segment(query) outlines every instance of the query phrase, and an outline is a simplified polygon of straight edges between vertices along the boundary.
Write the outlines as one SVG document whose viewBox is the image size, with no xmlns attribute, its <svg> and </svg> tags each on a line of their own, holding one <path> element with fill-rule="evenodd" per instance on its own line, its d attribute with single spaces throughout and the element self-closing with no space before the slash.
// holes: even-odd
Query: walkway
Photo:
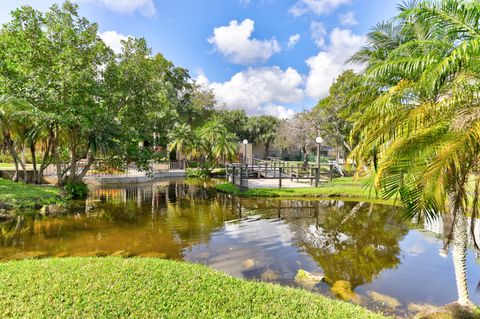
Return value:
<svg viewBox="0 0 480 319">
<path fill-rule="evenodd" d="M 279 187 L 279 183 L 278 179 L 249 179 L 248 182 L 248 188 L 252 188 L 256 189 L 261 188 L 277 188 Z M 306 182 L 302 183 L 298 182 L 295 182 L 287 179 L 283 179 L 285 180 L 282 180 L 282 188 L 305 188 L 312 187 L 311 183 Z"/>
</svg>

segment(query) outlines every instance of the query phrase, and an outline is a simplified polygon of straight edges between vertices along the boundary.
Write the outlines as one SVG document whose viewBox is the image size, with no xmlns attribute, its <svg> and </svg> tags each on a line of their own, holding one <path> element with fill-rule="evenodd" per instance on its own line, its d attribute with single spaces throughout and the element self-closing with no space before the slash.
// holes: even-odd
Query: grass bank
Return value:
<svg viewBox="0 0 480 319">
<path fill-rule="evenodd" d="M 351 177 L 347 177 L 343 178 L 339 178 L 318 187 L 298 188 L 290 188 L 248 189 L 243 191 L 233 184 L 228 183 L 216 185 L 215 190 L 225 193 L 243 197 L 293 197 L 336 198 L 343 198 L 368 201 L 377 203 L 390 204 L 395 202 L 392 200 L 385 200 L 377 197 L 375 192 L 364 186 L 365 179 L 355 179 Z"/>
<path fill-rule="evenodd" d="M 0 265 L 0 318 L 177 318 L 385 318 L 358 306 L 317 295 L 302 290 L 263 283 L 246 281 L 228 276 L 201 265 L 166 260 L 146 258 L 136 258 L 126 259 L 110 257 L 106 258 L 76 258 L 12 261 Z"/>
<path fill-rule="evenodd" d="M 27 184 L 20 182 L 12 182 L 12 181 L 0 178 L 0 208 L 14 209 L 21 208 L 19 209 L 32 208 L 40 208 L 43 206 L 55 204 L 60 204 L 64 202 L 64 200 L 60 193 L 60 189 L 50 186 L 43 186 Z"/>
</svg>

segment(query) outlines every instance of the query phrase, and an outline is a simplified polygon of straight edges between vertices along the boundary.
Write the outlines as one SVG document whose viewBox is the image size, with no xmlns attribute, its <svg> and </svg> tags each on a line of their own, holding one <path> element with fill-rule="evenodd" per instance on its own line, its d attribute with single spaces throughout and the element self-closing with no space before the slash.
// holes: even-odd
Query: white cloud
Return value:
<svg viewBox="0 0 480 319">
<path fill-rule="evenodd" d="M 351 0 L 297 0 L 294 6 L 291 7 L 289 11 L 294 16 L 300 16 L 310 12 L 318 15 L 322 15 L 330 13 L 342 4 L 346 4 L 351 2 Z"/>
<path fill-rule="evenodd" d="M 352 11 L 339 15 L 339 19 L 341 24 L 347 26 L 353 26 L 359 23 L 356 20 L 354 12 L 350 12 Z"/>
<path fill-rule="evenodd" d="M 327 31 L 323 24 L 319 22 L 313 21 L 312 21 L 310 25 L 311 34 L 312 38 L 317 46 L 320 48 L 324 46 L 325 44 L 325 36 L 327 35 Z"/>
<path fill-rule="evenodd" d="M 208 88 L 210 83 L 209 82 L 208 78 L 207 78 L 202 69 L 199 69 L 196 71 L 197 75 L 194 79 L 195 83 L 205 88 Z"/>
<path fill-rule="evenodd" d="M 279 104 L 287 104 L 299 102 L 303 99 L 304 95 L 302 87 L 304 81 L 301 74 L 293 68 L 289 68 L 284 71 L 275 66 L 273 67 L 249 68 L 232 76 L 231 79 L 225 82 L 216 82 L 210 83 L 202 72 L 197 76 L 196 83 L 203 85 L 208 85 L 213 91 L 220 106 L 224 105 L 231 109 L 245 109 L 248 114 L 252 115 L 265 114 L 272 115 L 283 118 L 291 117 L 296 112 Z"/>
<path fill-rule="evenodd" d="M 96 1 L 109 9 L 116 12 L 132 14 L 138 11 L 142 15 L 150 17 L 155 15 L 156 11 L 155 6 L 153 0 L 98 0 Z M 93 1 L 91 0 L 85 0 L 88 1 Z"/>
<path fill-rule="evenodd" d="M 280 45 L 278 43 L 273 37 L 271 40 L 259 40 L 250 38 L 254 30 L 254 21 L 250 19 L 246 19 L 239 24 L 236 20 L 230 21 L 229 25 L 214 28 L 213 36 L 208 39 L 208 42 L 214 45 L 215 49 L 226 57 L 230 61 L 237 64 L 251 64 L 259 62 L 266 62 L 272 55 L 281 51 Z"/>
<path fill-rule="evenodd" d="M 121 40 L 126 41 L 129 37 L 133 37 L 129 35 L 126 35 L 128 36 L 115 32 L 117 31 L 105 31 L 107 32 L 99 33 L 99 35 L 102 39 L 114 52 L 118 54 L 122 52 L 122 47 Z"/>
<path fill-rule="evenodd" d="M 288 109 L 284 106 L 271 104 L 267 104 L 261 108 L 263 114 L 277 117 L 281 119 L 289 119 L 293 117 L 296 113 L 293 109 Z"/>
<path fill-rule="evenodd" d="M 306 92 L 308 96 L 315 98 L 322 98 L 328 95 L 329 89 L 335 78 L 347 69 L 353 69 L 360 72 L 361 67 L 345 63 L 345 61 L 365 44 L 366 40 L 364 36 L 353 34 L 351 30 L 344 30 L 336 28 L 331 32 L 329 45 L 315 56 L 309 58 L 306 62 L 310 69 L 306 84 Z"/>
<path fill-rule="evenodd" d="M 288 48 L 292 49 L 293 48 L 294 48 L 299 41 L 301 37 L 299 33 L 292 35 L 289 37 L 288 44 Z"/>
</svg>

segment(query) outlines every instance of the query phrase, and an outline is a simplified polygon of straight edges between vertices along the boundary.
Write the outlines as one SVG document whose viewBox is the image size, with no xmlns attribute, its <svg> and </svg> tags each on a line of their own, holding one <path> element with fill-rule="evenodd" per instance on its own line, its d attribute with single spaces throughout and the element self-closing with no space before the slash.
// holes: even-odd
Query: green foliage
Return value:
<svg viewBox="0 0 480 319">
<path fill-rule="evenodd" d="M 171 142 L 170 147 L 175 148 L 181 153 L 184 159 L 195 160 L 199 163 L 196 166 L 210 172 L 220 163 L 224 163 L 225 161 L 234 159 L 236 155 L 238 146 L 236 136 L 232 133 L 221 123 L 216 118 L 208 121 L 201 126 L 194 130 L 187 124 L 176 125 L 169 136 Z"/>
<path fill-rule="evenodd" d="M 312 111 L 312 115 L 320 134 L 324 139 L 328 145 L 345 150 L 349 153 L 352 149 L 349 138 L 352 124 L 359 115 L 357 114 L 358 104 L 353 96 L 362 83 L 362 76 L 356 74 L 351 70 L 347 70 L 339 76 L 329 90 L 329 96 L 321 100 Z"/>
<path fill-rule="evenodd" d="M 65 184 L 64 189 L 66 193 L 68 198 L 75 199 L 83 199 L 87 197 L 89 192 L 88 187 L 85 183 L 78 182 L 74 183 L 73 182 L 69 182 Z"/>
<path fill-rule="evenodd" d="M 237 136 L 238 140 L 241 140 L 251 138 L 246 126 L 249 119 L 244 109 L 233 110 L 229 110 L 225 109 L 217 112 L 218 120 L 226 127 Z"/>
<path fill-rule="evenodd" d="M 78 15 L 78 6 L 68 1 L 62 5 L 54 4 L 45 14 L 26 5 L 12 12 L 12 19 L 0 29 L 0 121 L 3 143 L 8 146 L 11 159 L 23 164 L 16 153 L 27 143 L 33 156 L 36 145 L 41 144 L 47 151 L 39 162 L 47 164 L 53 161 L 62 164 L 69 161 L 70 171 L 60 175 L 59 183 L 67 174 L 71 183 L 81 179 L 95 158 L 113 159 L 121 166 L 134 161 L 138 167 L 147 168 L 149 162 L 165 155 L 159 154 L 156 147 L 161 143 L 166 146 L 166 134 L 176 122 L 194 122 L 212 112 L 213 98 L 210 92 L 203 92 L 192 85 L 187 70 L 176 67 L 160 54 L 152 55 L 144 39 L 130 38 L 122 42 L 122 52 L 116 55 L 98 36 L 98 25 Z M 77 169 L 77 161 L 87 157 L 87 164 L 83 170 Z"/>
<path fill-rule="evenodd" d="M 264 283 L 247 281 L 231 277 L 202 265 L 150 258 L 110 258 L 72 258 L 16 261 L 0 264 L 0 314 L 1 318 L 32 317 L 59 317 L 78 318 L 95 317 L 116 318 L 120 317 L 137 318 L 179 317 L 184 318 L 251 318 L 255 317 L 276 318 L 385 318 L 358 306 L 301 290 Z"/>
<path fill-rule="evenodd" d="M 372 183 L 387 198 L 399 198 L 405 207 L 407 216 L 423 215 L 433 219 L 439 214 L 477 214 L 480 191 L 477 175 L 478 169 L 480 125 L 477 114 L 480 103 L 478 96 L 480 73 L 478 66 L 480 33 L 478 19 L 480 7 L 477 2 L 443 0 L 434 2 L 415 2 L 408 6 L 400 6 L 401 14 L 392 22 L 382 25 L 369 35 L 369 44 L 366 49 L 369 53 L 363 86 L 377 88 L 377 92 L 364 99 L 364 111 L 355 123 L 352 134 L 358 134 L 359 143 L 352 155 L 360 166 L 370 166 L 373 174 Z"/>
<path fill-rule="evenodd" d="M 205 169 L 197 168 L 187 168 L 186 171 L 186 176 L 189 178 L 206 178 L 210 177 L 210 171 Z"/>
</svg>

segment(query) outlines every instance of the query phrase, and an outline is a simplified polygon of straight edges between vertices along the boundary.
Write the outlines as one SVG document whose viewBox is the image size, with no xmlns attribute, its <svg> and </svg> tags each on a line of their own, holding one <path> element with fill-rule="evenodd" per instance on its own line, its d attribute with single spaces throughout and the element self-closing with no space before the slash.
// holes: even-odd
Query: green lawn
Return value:
<svg viewBox="0 0 480 319">
<path fill-rule="evenodd" d="M 0 318 L 7 318 L 385 318 L 358 306 L 296 289 L 270 284 L 247 281 L 231 277 L 201 265 L 166 260 L 147 258 L 137 258 L 125 259 L 113 257 L 105 258 L 74 258 L 14 261 L 0 264 Z"/>
<path fill-rule="evenodd" d="M 375 192 L 364 186 L 365 179 L 355 179 L 351 177 L 347 177 L 343 178 L 338 178 L 317 188 L 313 187 L 303 188 L 290 188 L 254 189 L 249 189 L 245 191 L 241 191 L 238 187 L 229 183 L 216 185 L 215 189 L 221 192 L 244 197 L 303 197 L 328 198 L 333 197 L 354 199 L 358 201 L 361 200 L 378 203 L 392 204 L 394 200 L 385 200 L 377 197 Z"/>
<path fill-rule="evenodd" d="M 25 184 L 22 182 L 12 182 L 12 181 L 0 178 L 0 203 L 9 207 L 10 208 L 38 208 L 46 205 L 63 203 L 63 199 L 60 195 L 60 191 L 58 188 L 50 186 L 44 186 Z"/>
</svg>

